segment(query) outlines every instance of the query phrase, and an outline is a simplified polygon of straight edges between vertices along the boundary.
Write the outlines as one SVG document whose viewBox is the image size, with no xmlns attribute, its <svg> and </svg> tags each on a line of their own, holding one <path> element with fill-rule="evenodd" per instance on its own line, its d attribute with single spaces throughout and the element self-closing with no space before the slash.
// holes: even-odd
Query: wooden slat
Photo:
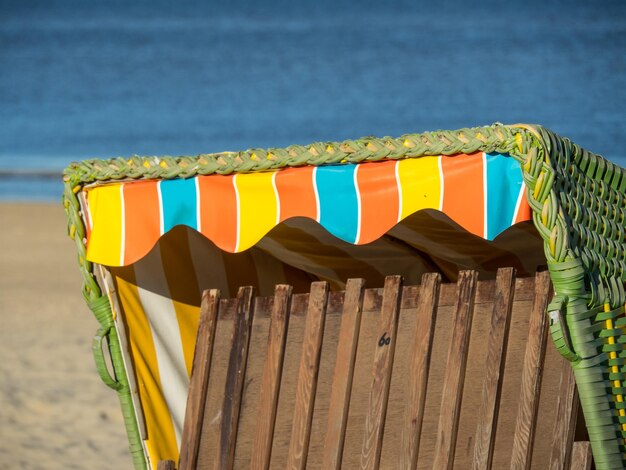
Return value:
<svg viewBox="0 0 626 470">
<path fill-rule="evenodd" d="M 399 468 L 408 469 L 416 469 L 421 434 L 429 371 L 435 323 L 441 280 L 440 273 L 427 273 L 422 276 L 416 313 L 416 323 L 408 380 L 408 395 L 405 405 Z"/>
<path fill-rule="evenodd" d="M 556 414 L 556 418 L 554 427 L 552 447 L 550 458 L 550 468 L 554 470 L 560 470 L 568 467 L 570 462 L 573 442 L 575 433 L 579 401 L 573 371 L 569 362 L 564 357 L 562 361 L 561 378 L 561 382 L 557 399 Z"/>
<path fill-rule="evenodd" d="M 543 371 L 548 325 L 546 310 L 550 292 L 550 279 L 547 271 L 536 274 L 535 281 L 534 300 L 530 318 L 529 335 L 523 363 L 521 388 L 519 397 L 514 397 L 519 401 L 519 405 L 512 452 L 511 468 L 520 469 L 530 468 L 538 405 L 540 388 Z"/>
<path fill-rule="evenodd" d="M 365 425 L 365 431 L 361 453 L 361 469 L 376 469 L 379 465 L 382 448 L 382 444 L 394 355 L 400 306 L 402 277 L 398 276 L 388 276 L 385 280 L 379 326 L 378 344 L 375 350 L 373 369 L 373 380 L 370 393 Z"/>
<path fill-rule="evenodd" d="M 278 400 L 282 373 L 284 355 L 289 319 L 289 313 L 292 287 L 287 285 L 277 285 L 275 289 L 274 302 L 271 315 L 270 329 L 268 339 L 268 350 L 263 375 L 258 410 L 258 416 L 251 458 L 251 468 L 258 469 L 269 469 Z"/>
<path fill-rule="evenodd" d="M 491 319 L 491 325 L 488 339 L 488 347 L 485 378 L 483 384 L 474 451 L 473 469 L 491 469 L 497 426 L 497 413 L 499 408 L 510 324 L 515 282 L 515 270 L 511 268 L 500 268 L 497 273 L 494 302 Z"/>
<path fill-rule="evenodd" d="M 323 468 L 328 470 L 341 468 L 341 464 L 350 400 L 359 334 L 362 310 L 364 279 L 351 279 L 347 282 L 336 356 L 336 360 L 332 384 L 323 456 Z"/>
<path fill-rule="evenodd" d="M 462 394 L 463 390 L 470 335 L 477 278 L 477 271 L 460 271 L 457 284 L 458 290 L 453 329 L 451 337 L 444 376 L 443 395 L 441 404 L 433 468 L 442 469 L 449 469 L 453 467 Z"/>
<path fill-rule="evenodd" d="M 306 465 L 315 398 L 326 310 L 326 305 L 328 297 L 328 282 L 314 282 L 312 286 L 310 295 L 299 371 L 296 392 L 296 399 L 288 459 L 288 469 L 303 469 Z"/>
<path fill-rule="evenodd" d="M 196 468 L 201 437 L 207 390 L 209 380 L 220 296 L 220 290 L 203 291 L 199 323 L 186 408 L 184 424 L 181 441 L 181 447 L 179 465 L 179 470 L 191 470 Z"/>
<path fill-rule="evenodd" d="M 252 298 L 254 290 L 252 287 L 243 287 L 239 289 L 237 311 L 232 339 L 220 424 L 220 435 L 219 450 L 215 457 L 214 469 L 232 469 L 233 467 L 240 408 L 245 378 L 249 342 L 253 317 L 253 305 Z"/>
<path fill-rule="evenodd" d="M 586 441 L 581 442 L 574 442 L 571 461 L 572 459 L 570 470 L 590 470 L 592 466 L 592 452 L 590 443 Z"/>
<path fill-rule="evenodd" d="M 162 460 L 158 462 L 157 466 L 157 470 L 176 470 L 175 466 L 175 462 L 171 460 Z"/>
</svg>

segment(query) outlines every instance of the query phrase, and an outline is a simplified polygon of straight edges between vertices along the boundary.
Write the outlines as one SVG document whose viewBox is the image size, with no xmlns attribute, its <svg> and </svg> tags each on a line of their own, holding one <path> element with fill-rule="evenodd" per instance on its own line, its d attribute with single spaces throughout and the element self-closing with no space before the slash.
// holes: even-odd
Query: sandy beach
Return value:
<svg viewBox="0 0 626 470">
<path fill-rule="evenodd" d="M 73 242 L 66 236 L 65 215 L 60 203 L 54 204 L 0 203 L 0 428 L 0 469 L 93 469 L 132 468 L 126 438 L 116 394 L 101 382 L 96 372 L 91 353 L 91 340 L 97 328 L 97 322 L 91 315 L 81 296 L 81 280 L 77 265 Z"/>
</svg>

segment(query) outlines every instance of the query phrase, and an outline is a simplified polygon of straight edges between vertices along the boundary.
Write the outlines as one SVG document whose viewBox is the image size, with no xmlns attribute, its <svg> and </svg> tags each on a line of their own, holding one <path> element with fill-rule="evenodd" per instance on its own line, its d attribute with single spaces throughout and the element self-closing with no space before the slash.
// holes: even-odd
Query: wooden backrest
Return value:
<svg viewBox="0 0 626 470">
<path fill-rule="evenodd" d="M 548 321 L 545 312 L 550 293 L 548 273 L 540 273 L 534 278 L 516 279 L 512 268 L 499 269 L 496 281 L 478 281 L 476 272 L 461 271 L 457 284 L 441 284 L 439 274 L 425 274 L 419 286 L 402 287 L 401 277 L 386 277 L 384 289 L 364 289 L 365 280 L 349 279 L 345 292 L 329 293 L 326 282 L 313 282 L 310 294 L 291 294 L 291 286 L 277 285 L 274 298 L 254 298 L 253 288 L 241 287 L 237 299 L 220 299 L 218 290 L 206 291 L 204 295 L 182 440 L 179 468 L 346 468 L 531 468 L 589 467 L 589 444 L 579 444 L 572 452 L 579 403 L 570 366 L 553 348 L 547 348 Z"/>
</svg>

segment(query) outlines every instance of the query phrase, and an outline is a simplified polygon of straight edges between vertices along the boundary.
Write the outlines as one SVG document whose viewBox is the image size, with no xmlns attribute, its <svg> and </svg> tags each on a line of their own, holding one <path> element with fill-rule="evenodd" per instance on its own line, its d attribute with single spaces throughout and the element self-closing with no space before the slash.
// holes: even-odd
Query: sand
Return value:
<svg viewBox="0 0 626 470">
<path fill-rule="evenodd" d="M 25 204 L 1 203 L 0 208 L 0 469 L 132 469 L 126 437 L 116 393 L 102 383 L 95 369 L 91 353 L 91 340 L 98 326 L 81 297 L 81 281 L 73 242 L 66 236 L 65 215 L 60 204 Z"/>
</svg>

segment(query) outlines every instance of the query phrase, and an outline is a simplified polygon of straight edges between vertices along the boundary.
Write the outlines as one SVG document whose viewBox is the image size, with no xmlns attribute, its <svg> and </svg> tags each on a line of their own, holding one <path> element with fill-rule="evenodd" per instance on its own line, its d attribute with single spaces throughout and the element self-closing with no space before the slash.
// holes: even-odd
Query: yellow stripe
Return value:
<svg viewBox="0 0 626 470">
<path fill-rule="evenodd" d="M 399 161 L 398 173 L 400 181 L 402 193 L 402 204 L 401 219 L 402 219 L 422 209 L 428 208 L 439 209 L 440 194 L 441 188 L 439 177 L 438 156 L 427 156 L 416 159 L 405 159 Z"/>
<path fill-rule="evenodd" d="M 172 302 L 175 310 L 179 326 L 184 358 L 188 376 L 191 377 L 191 372 L 195 348 L 196 338 L 199 322 L 199 317 L 200 307 L 179 302 L 173 300 Z"/>
<path fill-rule="evenodd" d="M 138 390 L 146 422 L 147 438 L 145 443 L 153 468 L 155 468 L 159 460 L 164 459 L 178 460 L 178 448 L 172 420 L 162 393 L 162 388 L 159 377 L 157 360 L 150 326 L 143 309 L 136 286 L 118 276 L 116 280 L 119 297 L 128 327 L 129 333 L 130 350 L 133 360 L 137 382 Z"/>
<path fill-rule="evenodd" d="M 272 180 L 273 172 L 249 174 L 237 174 L 236 179 L 236 185 L 239 196 L 239 241 L 237 253 L 251 247 L 276 225 L 277 219 L 277 202 Z"/>
<path fill-rule="evenodd" d="M 609 318 L 605 323 L 606 329 L 613 329 L 613 321 Z M 618 388 L 622 386 L 620 380 L 613 380 L 613 387 Z M 624 402 L 624 397 L 620 394 L 616 394 L 615 397 L 617 402 Z M 609 359 L 616 359 L 617 355 L 615 351 L 609 351 Z M 615 338 L 612 336 L 608 336 L 608 344 L 611 345 L 615 344 Z M 611 367 L 611 373 L 619 373 L 619 367 L 615 365 Z M 620 417 L 626 416 L 626 410 L 620 408 L 618 411 Z M 605 302 L 604 307 L 604 311 L 608 313 L 611 309 L 609 304 Z M 626 423 L 621 425 L 623 431 L 626 431 Z"/>
<path fill-rule="evenodd" d="M 122 242 L 122 206 L 120 184 L 113 184 L 93 188 L 88 191 L 88 202 L 92 219 L 92 230 L 87 251 L 87 258 L 92 261 L 101 264 L 119 267 Z"/>
</svg>

